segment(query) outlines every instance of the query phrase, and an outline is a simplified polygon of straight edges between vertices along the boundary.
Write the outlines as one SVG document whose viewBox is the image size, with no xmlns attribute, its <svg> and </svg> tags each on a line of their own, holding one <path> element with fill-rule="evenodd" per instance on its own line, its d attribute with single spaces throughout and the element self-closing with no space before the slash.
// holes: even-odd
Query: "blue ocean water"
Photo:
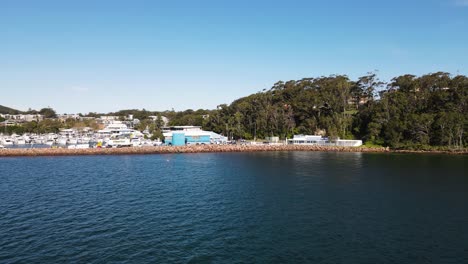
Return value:
<svg viewBox="0 0 468 264">
<path fill-rule="evenodd" d="M 189 263 L 468 263 L 468 156 L 300 152 L 255 153 L 170 154 L 161 155 L 0 158 L 0 263 L 67 263 L 71 262 L 92 263 Z"/>
</svg>

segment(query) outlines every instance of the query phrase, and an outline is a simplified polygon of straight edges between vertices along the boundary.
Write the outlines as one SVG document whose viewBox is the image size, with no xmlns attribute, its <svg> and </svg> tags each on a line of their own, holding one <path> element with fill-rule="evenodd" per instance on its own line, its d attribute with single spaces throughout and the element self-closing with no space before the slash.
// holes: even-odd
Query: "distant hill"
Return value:
<svg viewBox="0 0 468 264">
<path fill-rule="evenodd" d="M 23 112 L 21 111 L 7 107 L 0 105 L 0 113 L 3 114 L 19 114 Z"/>
</svg>

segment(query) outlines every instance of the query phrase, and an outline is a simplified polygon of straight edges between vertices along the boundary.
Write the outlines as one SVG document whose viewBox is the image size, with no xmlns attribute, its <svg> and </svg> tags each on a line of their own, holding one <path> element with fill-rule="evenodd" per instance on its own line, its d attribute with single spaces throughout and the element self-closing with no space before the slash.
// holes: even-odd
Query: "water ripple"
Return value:
<svg viewBox="0 0 468 264">
<path fill-rule="evenodd" d="M 468 262 L 468 238 L 467 221 L 468 180 L 464 169 L 468 157 L 380 154 L 300 152 L 262 153 L 171 154 L 138 156 L 54 157 L 0 159 L 0 263 L 61 263 L 65 262 L 112 263 L 299 263 L 459 263 Z"/>
</svg>

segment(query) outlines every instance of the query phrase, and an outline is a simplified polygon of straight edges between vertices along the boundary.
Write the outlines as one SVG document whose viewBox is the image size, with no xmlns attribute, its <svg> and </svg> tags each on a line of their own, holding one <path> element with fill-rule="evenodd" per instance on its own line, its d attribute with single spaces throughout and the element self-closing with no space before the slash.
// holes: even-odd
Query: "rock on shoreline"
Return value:
<svg viewBox="0 0 468 264">
<path fill-rule="evenodd" d="M 182 146 L 178 147 L 170 146 L 144 147 L 116 148 L 100 149 L 96 148 L 92 149 L 67 149 L 63 148 L 53 149 L 4 149 L 0 150 L 0 157 L 41 156 L 68 156 L 91 155 L 131 155 L 177 153 L 197 153 L 230 152 L 249 152 L 272 151 L 313 151 L 336 152 L 370 152 L 374 153 L 381 152 L 410 153 L 426 153 L 421 151 L 392 151 L 387 148 L 345 147 L 329 147 L 306 145 L 199 145 L 197 146 Z M 467 154 L 465 150 L 460 152 L 429 152 L 432 153 Z"/>
<path fill-rule="evenodd" d="M 198 153 L 221 152 L 247 152 L 270 151 L 325 151 L 348 152 L 386 152 L 385 148 L 378 149 L 372 148 L 329 147 L 313 146 L 288 145 L 199 145 L 195 146 L 181 146 L 177 147 L 171 146 L 143 147 L 115 148 L 110 148 L 76 149 L 56 148 L 38 149 L 6 149 L 0 150 L 0 156 L 57 156 L 90 155 L 118 155 L 141 154 L 153 154 L 176 153 Z"/>
</svg>

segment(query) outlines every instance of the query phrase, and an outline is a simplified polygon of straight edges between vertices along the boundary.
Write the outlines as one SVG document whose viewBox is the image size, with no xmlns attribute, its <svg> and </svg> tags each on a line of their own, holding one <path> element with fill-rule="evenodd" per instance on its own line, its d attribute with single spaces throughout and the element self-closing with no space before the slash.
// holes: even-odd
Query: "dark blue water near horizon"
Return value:
<svg viewBox="0 0 468 264">
<path fill-rule="evenodd" d="M 365 263 L 468 263 L 468 156 L 300 152 L 255 153 L 168 154 L 162 155 L 0 158 L 0 263 L 67 263 L 71 262 L 94 263 Z"/>
</svg>

